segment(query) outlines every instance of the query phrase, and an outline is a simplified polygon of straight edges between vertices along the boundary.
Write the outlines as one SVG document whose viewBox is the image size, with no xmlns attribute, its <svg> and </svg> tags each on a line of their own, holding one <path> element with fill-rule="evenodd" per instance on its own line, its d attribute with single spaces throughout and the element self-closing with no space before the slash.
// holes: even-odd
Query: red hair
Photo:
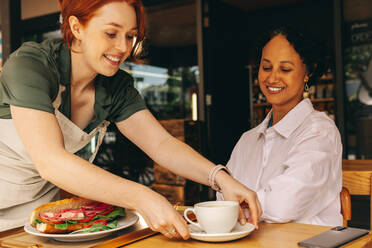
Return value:
<svg viewBox="0 0 372 248">
<path fill-rule="evenodd" d="M 125 2 L 134 7 L 136 13 L 137 19 L 138 34 L 133 48 L 129 57 L 133 61 L 137 61 L 136 57 L 138 56 L 141 51 L 141 44 L 144 39 L 145 33 L 145 18 L 143 5 L 141 0 L 58 0 L 59 5 L 61 10 L 62 22 L 60 26 L 63 38 L 67 44 L 70 49 L 74 37 L 70 28 L 69 22 L 68 20 L 70 16 L 74 16 L 78 18 L 81 24 L 85 26 L 91 19 L 95 14 L 98 9 L 107 4 L 113 2 Z"/>
</svg>

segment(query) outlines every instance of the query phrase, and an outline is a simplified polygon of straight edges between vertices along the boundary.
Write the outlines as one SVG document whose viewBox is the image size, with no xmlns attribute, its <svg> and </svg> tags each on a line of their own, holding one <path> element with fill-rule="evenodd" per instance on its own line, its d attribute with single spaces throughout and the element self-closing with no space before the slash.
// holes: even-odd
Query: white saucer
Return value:
<svg viewBox="0 0 372 248">
<path fill-rule="evenodd" d="M 254 225 L 250 223 L 248 223 L 244 225 L 240 225 L 240 223 L 237 223 L 237 224 L 230 233 L 213 234 L 209 234 L 194 226 L 190 224 L 188 225 L 191 231 L 190 236 L 194 239 L 202 241 L 215 242 L 222 242 L 234 240 L 241 238 L 246 236 L 254 230 Z"/>
</svg>

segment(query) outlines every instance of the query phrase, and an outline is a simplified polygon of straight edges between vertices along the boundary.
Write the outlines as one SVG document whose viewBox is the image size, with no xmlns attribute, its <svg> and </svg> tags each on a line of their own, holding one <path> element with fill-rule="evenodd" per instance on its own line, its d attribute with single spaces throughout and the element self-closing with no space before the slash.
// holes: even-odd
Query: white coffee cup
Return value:
<svg viewBox="0 0 372 248">
<path fill-rule="evenodd" d="M 229 233 L 234 227 L 237 224 L 239 211 L 239 207 L 238 202 L 230 201 L 208 201 L 195 204 L 193 208 L 187 208 L 184 212 L 184 216 L 187 221 L 191 224 L 198 227 L 199 229 L 203 230 L 207 233 Z M 187 216 L 188 212 L 193 212 L 196 216 L 198 224 L 190 220 Z"/>
</svg>

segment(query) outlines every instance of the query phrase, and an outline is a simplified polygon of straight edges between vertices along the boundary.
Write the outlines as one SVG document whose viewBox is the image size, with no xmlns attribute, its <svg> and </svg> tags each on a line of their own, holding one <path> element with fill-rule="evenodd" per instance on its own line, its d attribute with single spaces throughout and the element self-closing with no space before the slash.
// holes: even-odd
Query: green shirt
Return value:
<svg viewBox="0 0 372 248">
<path fill-rule="evenodd" d="M 62 101 L 59 111 L 70 119 L 70 74 L 71 70 L 70 61 L 70 50 L 62 39 L 49 39 L 41 43 L 29 42 L 25 43 L 11 55 L 3 67 L 3 70 L 0 75 L 0 119 L 11 119 L 10 106 L 11 105 L 35 109 L 49 112 L 54 114 L 54 109 L 52 103 L 57 96 L 60 83 L 67 87 L 62 96 Z M 110 77 L 99 75 L 95 78 L 95 90 L 94 117 L 85 129 L 86 132 L 91 131 L 104 120 L 112 122 L 118 122 L 124 120 L 136 112 L 146 108 L 145 103 L 133 84 L 133 78 L 126 71 L 119 70 L 116 74 Z"/>
</svg>

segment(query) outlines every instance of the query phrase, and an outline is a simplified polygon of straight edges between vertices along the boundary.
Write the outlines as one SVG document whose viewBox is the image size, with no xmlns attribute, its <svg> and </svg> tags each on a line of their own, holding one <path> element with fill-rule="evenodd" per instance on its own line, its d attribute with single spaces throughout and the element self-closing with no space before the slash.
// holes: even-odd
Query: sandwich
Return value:
<svg viewBox="0 0 372 248">
<path fill-rule="evenodd" d="M 88 232 L 94 232 L 116 228 L 118 223 L 117 219 L 121 217 L 125 217 L 125 212 L 124 208 L 110 205 L 100 202 L 77 197 L 73 198 L 61 200 L 41 205 L 32 211 L 29 221 L 30 225 L 37 229 L 40 233 L 65 233 Z"/>
</svg>

